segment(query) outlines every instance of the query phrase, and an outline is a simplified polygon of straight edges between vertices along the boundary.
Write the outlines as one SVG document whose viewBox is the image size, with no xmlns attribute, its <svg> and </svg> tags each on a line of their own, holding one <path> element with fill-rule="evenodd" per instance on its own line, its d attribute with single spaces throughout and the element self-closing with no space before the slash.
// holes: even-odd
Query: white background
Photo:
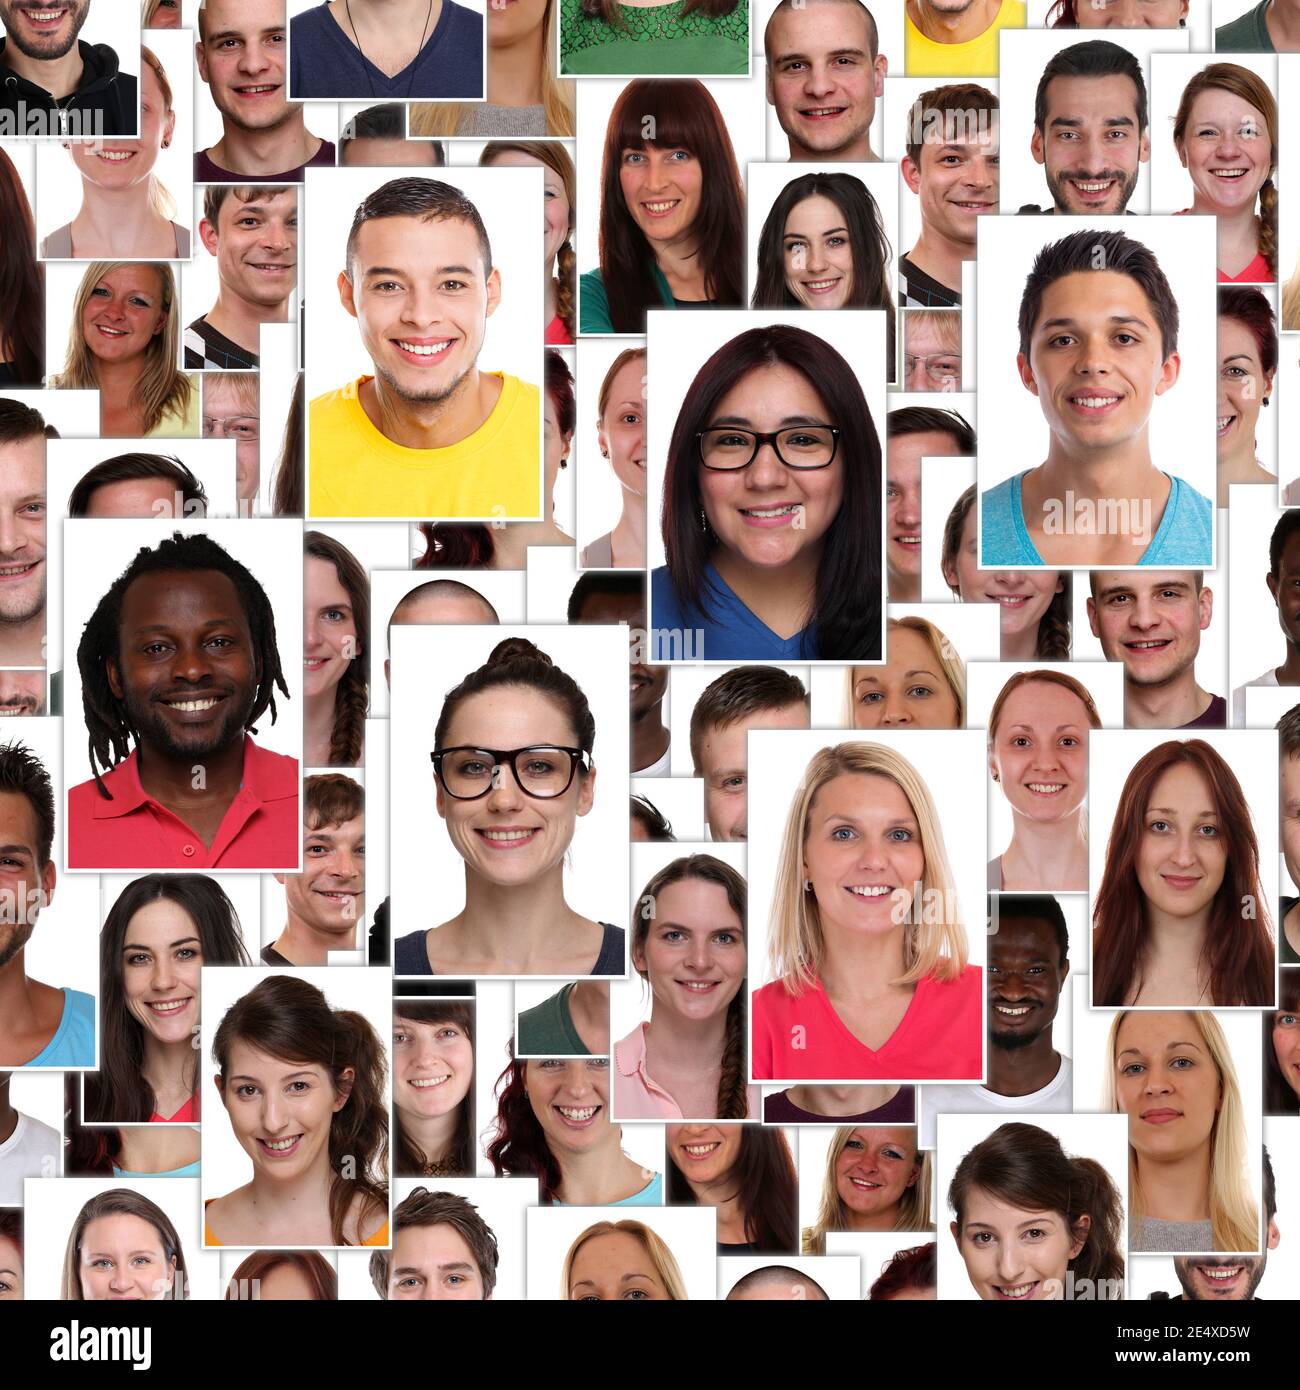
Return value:
<svg viewBox="0 0 1300 1390">
<path fill-rule="evenodd" d="M 1270 565 L 1269 540 L 1282 515 L 1271 487 L 1239 486 L 1232 489 L 1228 511 L 1229 562 L 1228 567 L 1228 629 L 1229 683 L 1235 689 L 1282 664 L 1287 653 L 1287 638 L 1279 623 L 1279 611 L 1266 585 Z"/>
<path fill-rule="evenodd" d="M 933 1241 L 934 1237 L 912 1232 L 891 1232 L 827 1233 L 826 1242 L 827 1257 L 857 1256 L 860 1264 L 860 1298 L 867 1299 L 872 1285 L 881 1276 L 885 1267 L 897 1252 Z"/>
<path fill-rule="evenodd" d="M 703 780 L 681 777 L 646 778 L 634 776 L 631 780 L 630 794 L 644 796 L 663 814 L 670 824 L 677 844 L 703 844 L 709 838 L 704 819 L 703 802 Z"/>
</svg>

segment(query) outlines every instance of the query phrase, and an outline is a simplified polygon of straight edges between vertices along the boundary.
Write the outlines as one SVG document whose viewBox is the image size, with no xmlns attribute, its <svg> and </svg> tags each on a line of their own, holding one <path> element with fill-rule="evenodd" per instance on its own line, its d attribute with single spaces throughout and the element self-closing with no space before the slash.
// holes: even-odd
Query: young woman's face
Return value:
<svg viewBox="0 0 1300 1390">
<path fill-rule="evenodd" d="M 614 1231 L 590 1238 L 580 1248 L 571 1265 L 568 1295 L 569 1301 L 669 1301 L 669 1294 L 642 1241 L 630 1232 Z"/>
<path fill-rule="evenodd" d="M 807 815 L 802 866 L 804 882 L 811 882 L 824 930 L 876 935 L 892 932 L 907 920 L 917 890 L 924 877 L 925 861 L 919 825 L 904 791 L 888 777 L 869 773 L 843 773 L 824 784 L 814 796 Z"/>
<path fill-rule="evenodd" d="M 1269 176 L 1273 151 L 1264 114 L 1246 100 L 1220 88 L 1211 88 L 1194 98 L 1179 155 L 1202 202 L 1223 213 L 1254 207 L 1260 188 Z"/>
<path fill-rule="evenodd" d="M 1149 906 L 1177 919 L 1187 918 L 1208 909 L 1223 881 L 1227 862 L 1222 828 L 1211 788 L 1200 769 L 1182 762 L 1166 770 L 1154 784 L 1144 818 L 1136 865 L 1138 881 Z"/>
<path fill-rule="evenodd" d="M 141 67 L 141 138 L 137 140 L 122 140 L 111 138 L 101 142 L 72 141 L 69 146 L 75 166 L 86 181 L 106 190 L 120 191 L 145 183 L 151 175 L 164 141 L 170 142 L 175 127 L 175 114 L 166 110 L 162 90 L 151 64 L 143 63 Z"/>
<path fill-rule="evenodd" d="M 698 465 L 703 509 L 720 545 L 748 565 L 768 571 L 819 552 L 825 535 L 838 513 L 843 499 L 843 440 L 842 436 L 830 465 L 815 469 L 793 469 L 780 462 L 772 445 L 762 445 L 749 467 L 719 471 Z M 802 373 L 784 364 L 754 368 L 720 399 L 706 427 L 713 428 L 722 422 L 762 434 L 801 424 L 852 427 L 854 422 L 832 420 L 818 392 Z"/>
<path fill-rule="evenodd" d="M 1256 429 L 1262 402 L 1272 392 L 1274 372 L 1264 372 L 1259 353 L 1259 346 L 1252 331 L 1238 319 L 1221 315 L 1218 319 L 1218 345 L 1220 362 L 1217 402 L 1217 453 L 1220 463 L 1241 452 L 1254 450 Z"/>
<path fill-rule="evenodd" d="M 646 358 L 638 355 L 624 363 L 611 382 L 606 411 L 598 427 L 597 437 L 600 449 L 608 458 L 616 478 L 626 492 L 644 498 L 646 491 L 646 442 L 647 420 L 645 396 Z"/>
<path fill-rule="evenodd" d="M 1115 1080 L 1118 1109 L 1129 1116 L 1130 1143 L 1139 1154 L 1162 1162 L 1183 1157 L 1208 1144 L 1222 1097 L 1221 1078 L 1198 1026 L 1187 1012 L 1128 1012 L 1116 1038 Z"/>
<path fill-rule="evenodd" d="M 171 1291 L 176 1273 L 176 1259 L 166 1257 L 161 1236 L 155 1226 L 143 1217 L 126 1214 L 102 1216 L 89 1222 L 84 1229 L 79 1253 L 81 1286 L 84 1299 L 91 1301 L 157 1301 L 167 1298 Z"/>
<path fill-rule="evenodd" d="M 546 497 L 553 500 L 554 489 L 562 464 L 567 462 L 573 435 L 561 432 L 557 411 L 550 393 L 546 392 L 544 396 L 544 457 Z"/>
<path fill-rule="evenodd" d="M 354 1073 L 344 1068 L 340 1090 L 335 1089 L 328 1071 L 320 1064 L 282 1060 L 240 1041 L 231 1045 L 228 1072 L 224 1087 L 218 1086 L 237 1141 L 250 1157 L 259 1178 L 292 1184 L 317 1167 L 329 1168 L 328 1142 L 332 1117 L 346 1105 Z"/>
<path fill-rule="evenodd" d="M 203 956 L 198 927 L 182 906 L 163 897 L 141 907 L 130 918 L 122 944 L 121 961 L 123 992 L 127 1010 L 141 1025 L 146 1035 L 165 1045 L 190 1043 L 196 1036 L 200 1020 L 200 985 Z"/>
<path fill-rule="evenodd" d="M 0 1236 L 0 1301 L 21 1301 L 24 1297 L 23 1270 L 22 1254 L 17 1244 L 6 1236 Z"/>
<path fill-rule="evenodd" d="M 348 670 L 350 663 L 362 654 L 358 649 L 356 618 L 352 600 L 332 562 L 309 554 L 304 563 L 304 693 L 307 698 L 318 698 L 332 693 Z"/>
<path fill-rule="evenodd" d="M 509 47 L 542 26 L 548 0 L 509 0 L 508 4 L 488 5 L 488 39 L 490 47 Z M 493 163 L 501 163 L 504 159 L 498 159 Z"/>
<path fill-rule="evenodd" d="M 689 1182 L 701 1184 L 713 1183 L 725 1178 L 738 1160 L 742 1139 L 741 1128 L 735 1125 L 668 1125 L 665 1130 L 668 1154 Z"/>
<path fill-rule="evenodd" d="M 834 1173 L 837 1195 L 851 1213 L 862 1217 L 875 1216 L 896 1209 L 908 1189 L 914 1186 L 920 1175 L 920 1165 L 916 1149 L 916 1131 L 910 1128 L 871 1128 L 855 1128 L 836 1160 Z"/>
<path fill-rule="evenodd" d="M 315 1286 L 306 1273 L 295 1264 L 287 1262 L 272 1267 L 259 1280 L 258 1295 L 259 1301 L 315 1301 L 318 1297 Z"/>
<path fill-rule="evenodd" d="M 543 177 L 544 221 L 544 263 L 546 274 L 552 274 L 558 252 L 571 233 L 573 214 L 561 175 L 541 160 L 518 149 L 500 152 L 491 162 L 491 167 L 541 168 Z M 489 23 L 496 24 L 495 16 L 510 11 L 527 11 L 535 7 L 539 10 L 536 22 L 540 23 L 540 11 L 544 8 L 545 0 L 515 0 L 499 9 L 488 6 L 494 17 Z M 494 31 L 492 41 L 497 41 Z"/>
<path fill-rule="evenodd" d="M 825 196 L 817 195 L 798 202 L 787 215 L 782 242 L 785 279 L 789 291 L 804 308 L 835 309 L 845 306 L 853 292 L 853 251 L 845 215 L 837 204 Z"/>
<path fill-rule="evenodd" d="M 973 506 L 964 519 L 959 547 L 953 561 L 944 567 L 944 579 L 958 590 L 958 595 L 963 602 L 993 602 L 999 605 L 1000 637 L 1013 638 L 1030 631 L 1036 632 L 1057 593 L 1062 592 L 1065 586 L 1064 578 L 1056 571 L 1005 571 L 982 570 L 978 564 L 975 510 Z"/>
<path fill-rule="evenodd" d="M 161 276 L 149 263 L 118 266 L 99 279 L 89 295 L 82 313 L 82 332 L 87 348 L 97 358 L 107 363 L 125 362 L 141 356 L 147 351 L 151 339 L 163 330 L 168 312 L 163 305 Z"/>
<path fill-rule="evenodd" d="M 470 870 L 498 886 L 526 886 L 560 865 L 572 840 L 578 816 L 588 814 L 594 798 L 595 768 L 584 776 L 576 772 L 566 793 L 546 800 L 523 793 L 508 765 L 502 767 L 493 790 L 476 800 L 457 800 L 437 785 L 436 804 L 453 844 Z M 540 745 L 578 747 L 576 734 L 562 708 L 532 687 L 498 686 L 461 700 L 448 727 L 446 747 L 521 749 Z"/>
<path fill-rule="evenodd" d="M 1074 15 L 1079 29 L 1119 28 L 1176 28 L 1188 12 L 1189 0 L 1073 0 Z"/>
<path fill-rule="evenodd" d="M 887 641 L 888 659 L 884 666 L 853 667 L 853 722 L 855 728 L 957 728 L 959 724 L 958 702 L 932 646 L 924 634 L 910 628 L 889 628 Z"/>
<path fill-rule="evenodd" d="M 634 964 L 648 975 L 657 1019 L 667 1021 L 668 1014 L 684 1022 L 697 1022 L 723 1014 L 737 994 L 747 970 L 744 925 L 732 907 L 723 886 L 695 877 L 669 884 L 657 894 L 654 913 L 643 948 L 634 954 Z"/>
<path fill-rule="evenodd" d="M 691 151 L 681 148 L 665 148 L 648 144 L 642 149 L 626 149 L 622 152 L 620 166 L 620 185 L 626 207 L 636 225 L 654 250 L 656 246 L 667 246 L 690 234 L 702 204 L 703 171 L 700 161 Z"/>
<path fill-rule="evenodd" d="M 1071 691 L 1052 682 L 1034 681 L 1017 687 L 1004 703 L 989 761 L 990 773 L 1000 786 L 1014 812 L 1038 823 L 1052 823 L 1074 813 L 1082 804 L 1087 791 L 1089 721 L 1083 701 Z"/>
<path fill-rule="evenodd" d="M 526 1065 L 526 1084 L 529 1103 L 552 1152 L 578 1154 L 603 1147 L 610 1140 L 608 1058 L 578 1058 L 574 1059 L 530 1059 Z"/>
<path fill-rule="evenodd" d="M 1300 1098 L 1300 1011 L 1283 1007 L 1274 1014 L 1272 1041 L 1278 1069 L 1293 1092 Z"/>
<path fill-rule="evenodd" d="M 950 1224 L 973 1287 L 984 1301 L 1042 1301 L 1064 1298 L 1068 1262 L 1079 1254 L 1086 1240 L 1086 1229 L 1073 1232 L 1065 1214 L 1056 1211 L 1032 1212 L 1010 1205 L 982 1189 L 974 1187 L 968 1195 L 964 1225 Z"/>
<path fill-rule="evenodd" d="M 393 1027 L 393 1060 L 394 1106 L 405 1114 L 422 1119 L 435 1118 L 451 1113 L 464 1101 L 472 1084 L 474 1064 L 473 1048 L 469 1038 L 460 1025 L 449 1020 L 428 1022 L 396 1016 Z"/>
<path fill-rule="evenodd" d="M 181 17 L 181 7 L 180 0 L 159 0 L 147 27 L 153 29 L 176 29 L 180 27 Z"/>
</svg>

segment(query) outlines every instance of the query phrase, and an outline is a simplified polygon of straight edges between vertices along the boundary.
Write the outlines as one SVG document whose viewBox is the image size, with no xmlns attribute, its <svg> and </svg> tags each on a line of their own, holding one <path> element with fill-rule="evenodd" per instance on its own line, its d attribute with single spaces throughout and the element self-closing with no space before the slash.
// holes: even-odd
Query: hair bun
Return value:
<svg viewBox="0 0 1300 1390">
<path fill-rule="evenodd" d="M 492 651 L 484 664 L 489 667 L 524 660 L 538 661 L 549 667 L 553 665 L 551 659 L 532 642 L 522 637 L 511 637 L 499 642 Z"/>
</svg>

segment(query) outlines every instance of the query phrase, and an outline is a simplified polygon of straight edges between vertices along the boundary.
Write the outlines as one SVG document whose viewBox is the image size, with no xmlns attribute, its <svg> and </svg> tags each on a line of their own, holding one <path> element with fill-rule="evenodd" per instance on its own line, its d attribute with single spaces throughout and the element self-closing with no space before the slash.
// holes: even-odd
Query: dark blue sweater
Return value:
<svg viewBox="0 0 1300 1390">
<path fill-rule="evenodd" d="M 363 56 L 323 4 L 293 17 L 290 22 L 290 94 L 292 99 L 352 100 L 373 97 L 384 100 L 459 98 L 477 100 L 483 99 L 483 17 L 453 0 L 443 0 L 439 19 L 413 62 L 391 78 Z"/>
</svg>

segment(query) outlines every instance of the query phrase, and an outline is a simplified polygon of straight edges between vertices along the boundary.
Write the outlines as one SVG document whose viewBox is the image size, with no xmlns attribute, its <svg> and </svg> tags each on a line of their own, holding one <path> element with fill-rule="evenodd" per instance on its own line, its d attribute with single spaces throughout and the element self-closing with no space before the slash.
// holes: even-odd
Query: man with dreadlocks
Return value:
<svg viewBox="0 0 1300 1390">
<path fill-rule="evenodd" d="M 177 532 L 153 549 L 143 547 L 100 602 L 83 631 L 77 651 L 92 777 L 69 792 L 69 869 L 297 869 L 300 842 L 298 762 L 258 747 L 247 732 L 266 709 L 276 721 L 275 688 L 287 698 L 270 601 L 249 570 L 206 534 Z"/>
</svg>

